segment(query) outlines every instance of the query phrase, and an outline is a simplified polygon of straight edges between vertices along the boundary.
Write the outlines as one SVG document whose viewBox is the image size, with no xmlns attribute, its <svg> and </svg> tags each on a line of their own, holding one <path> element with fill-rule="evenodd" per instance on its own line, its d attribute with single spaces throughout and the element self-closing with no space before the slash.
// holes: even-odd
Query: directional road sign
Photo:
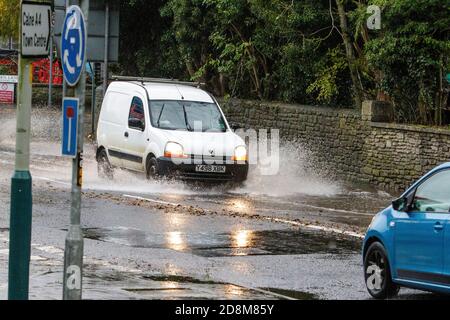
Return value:
<svg viewBox="0 0 450 320">
<path fill-rule="evenodd" d="M 49 53 L 50 25 L 51 21 L 51 14 L 52 10 L 50 4 L 40 3 L 35 3 L 27 1 L 23 1 L 21 7 L 21 28 L 22 32 L 21 37 L 21 53 L 22 57 L 47 57 Z"/>
<path fill-rule="evenodd" d="M 72 157 L 76 157 L 77 151 L 77 142 L 78 122 L 79 102 L 79 98 L 64 98 L 63 103 L 63 119 L 62 142 L 62 155 Z"/>
<path fill-rule="evenodd" d="M 79 81 L 86 59 L 86 48 L 87 36 L 85 20 L 83 13 L 79 7 L 74 5 L 68 8 L 63 26 L 61 41 L 61 48 L 63 72 L 65 80 L 69 86 L 75 86 Z"/>
</svg>

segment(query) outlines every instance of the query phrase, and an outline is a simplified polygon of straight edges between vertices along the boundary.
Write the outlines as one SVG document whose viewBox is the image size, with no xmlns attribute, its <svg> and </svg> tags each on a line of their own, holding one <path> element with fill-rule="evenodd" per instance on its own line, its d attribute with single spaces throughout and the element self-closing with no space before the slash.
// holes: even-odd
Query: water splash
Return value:
<svg viewBox="0 0 450 320">
<path fill-rule="evenodd" d="M 306 148 L 297 143 L 284 143 L 279 149 L 280 164 L 278 173 L 275 175 L 261 175 L 261 166 L 251 167 L 248 178 L 243 187 L 232 190 L 236 193 L 245 193 L 259 195 L 276 196 L 276 197 L 300 194 L 316 196 L 332 196 L 342 192 L 342 187 L 339 183 L 328 178 L 328 174 L 325 169 L 312 162 L 313 158 Z"/>
<path fill-rule="evenodd" d="M 280 146 L 280 168 L 277 174 L 268 176 L 262 175 L 260 166 L 251 167 L 247 181 L 241 187 L 217 186 L 198 187 L 178 181 L 148 181 L 143 174 L 136 174 L 125 170 L 115 169 L 115 180 L 111 181 L 99 178 L 97 174 L 94 145 L 85 142 L 84 151 L 84 188 L 92 190 L 126 192 L 132 192 L 146 194 L 193 194 L 214 195 L 226 193 L 256 195 L 264 195 L 278 197 L 293 195 L 332 196 L 342 192 L 342 185 L 328 177 L 328 173 L 322 168 L 318 167 L 308 149 L 297 143 L 285 143 Z M 61 116 L 60 110 L 50 110 L 43 108 L 33 108 L 32 113 L 32 153 L 37 155 L 60 157 Z M 45 169 L 47 178 L 65 181 L 70 181 L 71 175 L 71 161 L 67 159 L 55 163 L 44 158 L 39 167 Z M 0 129 L 0 142 L 3 147 L 14 148 L 15 128 L 15 121 L 14 112 L 8 112 L 4 117 L 2 113 L 3 123 Z"/>
</svg>

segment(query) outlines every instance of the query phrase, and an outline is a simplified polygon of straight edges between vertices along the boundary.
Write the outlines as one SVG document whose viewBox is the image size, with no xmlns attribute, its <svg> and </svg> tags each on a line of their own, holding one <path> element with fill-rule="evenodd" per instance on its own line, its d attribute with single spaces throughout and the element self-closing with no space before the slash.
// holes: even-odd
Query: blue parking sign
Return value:
<svg viewBox="0 0 450 320">
<path fill-rule="evenodd" d="M 65 17 L 61 38 L 61 54 L 62 66 L 64 78 L 69 86 L 75 86 L 79 81 L 86 59 L 86 48 L 87 36 L 85 20 L 82 10 L 78 6 L 74 5 L 68 8 Z"/>
<path fill-rule="evenodd" d="M 76 157 L 77 151 L 77 142 L 78 124 L 79 102 L 79 98 L 64 98 L 63 103 L 63 112 L 62 135 L 62 155 L 72 157 Z"/>
</svg>

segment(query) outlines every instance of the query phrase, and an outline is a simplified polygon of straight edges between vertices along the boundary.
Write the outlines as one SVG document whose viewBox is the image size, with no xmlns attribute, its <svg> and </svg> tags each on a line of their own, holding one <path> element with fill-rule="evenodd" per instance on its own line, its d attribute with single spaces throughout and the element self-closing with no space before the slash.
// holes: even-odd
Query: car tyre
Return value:
<svg viewBox="0 0 450 320">
<path fill-rule="evenodd" d="M 159 176 L 159 168 L 157 160 L 153 157 L 149 157 L 147 160 L 146 165 L 146 176 L 148 180 L 157 179 Z"/>
<path fill-rule="evenodd" d="M 383 245 L 379 242 L 374 242 L 369 247 L 364 258 L 364 268 L 366 288 L 371 296 L 377 299 L 386 299 L 395 297 L 398 294 L 400 287 L 392 281 L 391 271 L 387 254 Z"/>
<path fill-rule="evenodd" d="M 97 166 L 98 176 L 101 178 L 106 178 L 110 180 L 114 179 L 113 178 L 113 169 L 110 163 L 105 149 L 102 149 L 99 153 L 97 157 Z"/>
</svg>

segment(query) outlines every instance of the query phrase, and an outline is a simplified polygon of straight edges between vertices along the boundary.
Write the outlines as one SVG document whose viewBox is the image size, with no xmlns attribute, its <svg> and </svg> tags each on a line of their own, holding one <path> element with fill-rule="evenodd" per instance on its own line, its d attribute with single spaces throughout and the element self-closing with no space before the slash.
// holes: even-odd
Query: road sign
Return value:
<svg viewBox="0 0 450 320">
<path fill-rule="evenodd" d="M 68 8 L 63 26 L 61 41 L 61 53 L 64 78 L 69 86 L 75 86 L 79 81 L 86 59 L 86 49 L 87 35 L 84 15 L 80 8 L 74 5 Z"/>
<path fill-rule="evenodd" d="M 50 4 L 29 2 L 30 1 L 23 1 L 21 8 L 21 28 L 22 32 L 21 37 L 21 51 L 22 57 L 47 57 L 49 53 L 50 25 L 51 21 L 51 14 L 52 10 Z"/>
<path fill-rule="evenodd" d="M 86 55 L 89 62 L 104 62 L 105 58 L 105 39 L 107 35 L 108 50 L 108 62 L 117 62 L 119 55 L 119 25 L 120 15 L 119 11 L 120 5 L 120 1 L 90 0 L 89 9 L 89 21 L 87 47 Z M 66 12 L 65 4 L 67 0 L 54 0 L 55 16 L 54 38 L 59 52 L 61 52 L 60 44 L 61 32 Z M 107 2 L 109 6 L 109 20 L 107 17 L 105 6 Z M 106 25 L 108 25 L 108 29 L 106 32 Z"/>
<path fill-rule="evenodd" d="M 0 83 L 18 83 L 18 76 L 16 75 L 0 75 Z"/>
<path fill-rule="evenodd" d="M 15 103 L 14 102 L 15 85 L 12 83 L 4 83 L 0 82 L 0 103 L 11 104 Z"/>
<path fill-rule="evenodd" d="M 64 98 L 63 103 L 63 119 L 62 142 L 62 155 L 72 157 L 76 157 L 77 153 L 77 142 L 78 124 L 79 102 L 79 98 Z"/>
</svg>

